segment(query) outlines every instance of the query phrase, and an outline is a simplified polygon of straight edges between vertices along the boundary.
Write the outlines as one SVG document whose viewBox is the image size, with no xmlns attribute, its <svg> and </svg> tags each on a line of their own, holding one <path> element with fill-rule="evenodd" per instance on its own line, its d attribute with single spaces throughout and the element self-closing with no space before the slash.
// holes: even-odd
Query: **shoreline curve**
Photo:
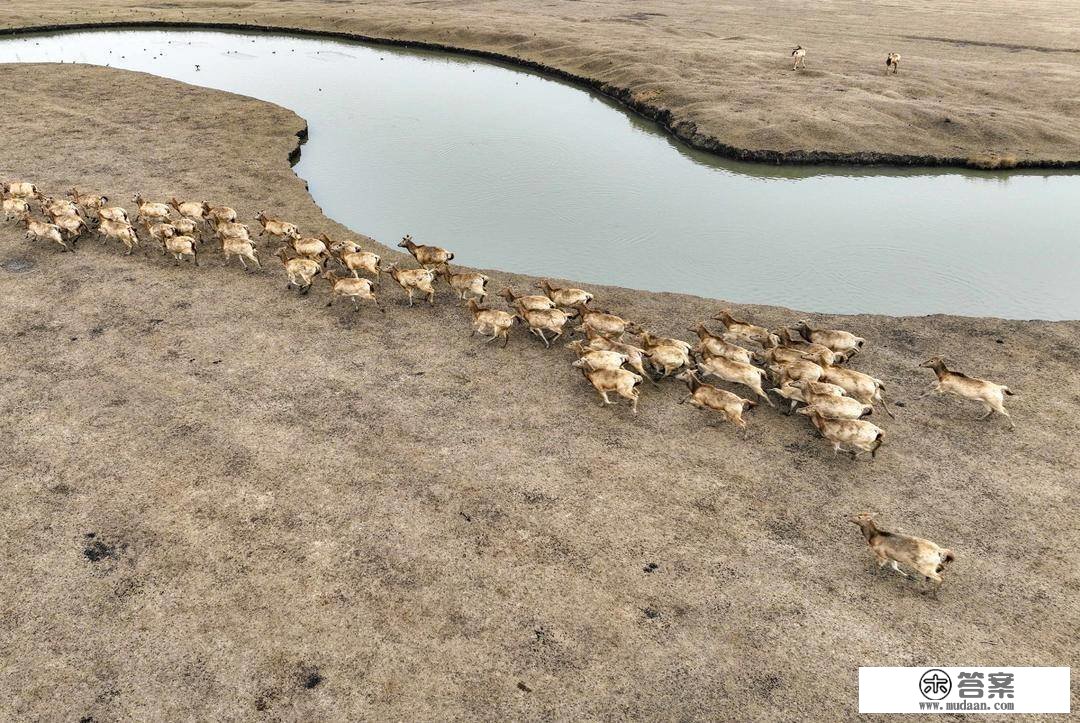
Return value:
<svg viewBox="0 0 1080 723">
<path fill-rule="evenodd" d="M 563 81 L 607 97 L 633 113 L 656 123 L 668 135 L 691 148 L 734 161 L 779 165 L 809 165 L 965 168 L 994 171 L 1029 169 L 1080 169 L 1080 160 L 1040 159 L 1010 159 L 1000 165 L 988 167 L 970 157 L 888 153 L 871 151 L 847 152 L 804 150 L 783 151 L 741 148 L 724 142 L 713 136 L 698 132 L 697 123 L 691 119 L 679 120 L 671 110 L 634 98 L 632 90 L 532 60 L 498 52 L 425 41 L 375 36 L 353 32 L 243 23 L 154 20 L 63 23 L 0 28 L 0 37 L 92 30 L 181 29 L 255 32 L 266 34 L 288 34 L 449 53 L 499 62 Z"/>
</svg>

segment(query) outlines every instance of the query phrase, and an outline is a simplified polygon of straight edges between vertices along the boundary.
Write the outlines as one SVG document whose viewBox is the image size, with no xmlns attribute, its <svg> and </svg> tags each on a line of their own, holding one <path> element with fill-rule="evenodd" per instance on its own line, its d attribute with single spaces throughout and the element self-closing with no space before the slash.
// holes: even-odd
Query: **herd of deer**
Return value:
<svg viewBox="0 0 1080 723">
<path fill-rule="evenodd" d="M 357 311 L 361 302 L 371 302 L 384 311 L 375 291 L 384 272 L 404 290 L 412 307 L 416 293 L 434 305 L 436 279 L 442 278 L 470 311 L 474 332 L 507 345 L 511 328 L 521 323 L 547 347 L 565 335 L 580 332 L 585 337 L 566 344 L 578 357 L 571 365 L 582 373 L 607 406 L 613 393 L 628 400 L 635 415 L 643 381 L 656 386 L 666 377 L 685 382 L 688 393 L 679 403 L 689 401 L 745 430 L 743 413 L 759 403 L 703 381 L 710 377 L 749 389 L 757 399 L 775 407 L 769 392 L 790 403 L 789 414 L 798 406 L 836 453 L 846 448 L 853 458 L 865 450 L 874 458 L 884 439 L 884 430 L 865 420 L 879 403 L 890 417 L 881 380 L 843 365 L 864 349 L 866 340 L 847 331 L 815 328 L 803 320 L 790 329 L 768 330 L 722 310 L 712 318 L 724 327 L 718 334 L 701 322 L 689 330 L 697 335 L 697 343 L 654 335 L 637 324 L 593 305 L 594 294 L 582 289 L 557 287 L 545 280 L 537 283 L 538 294 L 524 295 L 507 286 L 498 293 L 507 303 L 505 310 L 486 306 L 488 276 L 450 267 L 454 254 L 440 247 L 416 244 L 408 235 L 398 244 L 417 260 L 417 268 L 383 265 L 380 256 L 351 242 L 303 236 L 297 225 L 259 212 L 260 237 L 282 243 L 274 253 L 283 263 L 289 287 L 307 295 L 317 276 L 327 280 L 331 294 L 328 307 L 337 296 L 349 299 Z M 235 255 L 247 272 L 261 267 L 254 237 L 233 208 L 200 202 L 152 203 L 135 194 L 135 221 L 105 196 L 69 191 L 70 200 L 44 196 L 33 183 L 11 182 L 0 185 L 5 221 L 21 220 L 28 238 L 49 241 L 69 252 L 93 224 L 103 241 L 120 240 L 127 256 L 144 240 L 155 243 L 178 264 L 186 258 L 197 266 L 200 245 L 217 240 L 226 260 Z M 879 529 L 869 515 L 848 518 L 860 526 L 879 563 L 903 574 L 898 563 L 939 584 L 944 564 L 954 558 L 952 552 L 925 540 Z M 1009 387 L 951 371 L 938 356 L 920 365 L 934 370 L 937 380 L 926 393 L 950 394 L 981 403 L 986 411 L 981 420 L 996 412 L 1011 421 L 1003 403 Z M 331 261 L 341 267 L 342 275 L 329 269 Z M 34 219 L 32 203 L 37 203 L 40 219 Z M 572 332 L 566 328 L 571 319 L 579 324 Z M 140 239 L 136 224 L 142 224 L 145 235 Z"/>
</svg>

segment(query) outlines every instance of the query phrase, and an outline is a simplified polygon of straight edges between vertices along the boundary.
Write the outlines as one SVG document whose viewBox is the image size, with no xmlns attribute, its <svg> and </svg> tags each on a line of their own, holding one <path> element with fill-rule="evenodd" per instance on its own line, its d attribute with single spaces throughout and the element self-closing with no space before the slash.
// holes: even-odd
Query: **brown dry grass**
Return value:
<svg viewBox="0 0 1080 723">
<path fill-rule="evenodd" d="M 760 408 L 750 413 L 747 439 L 677 402 L 681 388 L 645 389 L 638 419 L 624 407 L 601 409 L 562 348 L 547 351 L 518 330 L 506 351 L 469 339 L 467 314 L 443 288 L 435 308 L 407 309 L 401 294 L 386 286 L 387 314 L 326 307 L 324 287 L 301 299 L 286 293 L 280 267 L 249 276 L 208 250 L 202 268 L 176 267 L 155 252 L 126 258 L 91 239 L 74 255 L 32 244 L 0 225 L 0 379 L 0 541 L 3 545 L 0 717 L 13 720 L 410 719 L 631 718 L 835 720 L 855 717 L 857 666 L 938 664 L 1076 665 L 1080 602 L 1076 490 L 1080 324 L 954 318 L 809 317 L 868 337 L 869 349 L 854 364 L 887 380 L 893 400 L 908 401 L 896 421 L 881 419 L 889 440 L 873 464 L 834 457 L 803 420 Z M 0 102 L 6 110 L 2 171 L 60 191 L 74 184 L 119 198 L 193 196 L 235 204 L 247 218 L 263 207 L 314 232 L 348 233 L 322 215 L 285 161 L 303 121 L 283 108 L 137 74 L 68 66 L 0 67 Z M 874 569 L 864 541 L 843 514 L 864 509 L 955 549 L 958 557 L 939 596 Z M 1010 384 L 1017 431 L 973 420 L 977 410 L 951 400 L 911 401 L 931 379 L 916 364 L 936 352 L 955 357 L 959 367 Z M 718 300 L 595 288 L 601 304 L 672 336 L 716 311 Z M 772 327 L 805 315 L 776 307 L 732 307 Z M 533 279 L 494 271 L 492 284 L 526 287 Z M 34 265 L 15 273 L 15 258 Z"/>
<path fill-rule="evenodd" d="M 787 0 L 653 0 L 579 0 L 538 3 L 515 0 L 455 0 L 451 2 L 352 2 L 348 0 L 192 0 L 148 3 L 143 0 L 102 0 L 88 4 L 65 0 L 8 0 L 0 5 L 0 27 L 92 22 L 183 21 L 251 24 L 341 32 L 495 52 L 598 81 L 662 114 L 682 137 L 706 147 L 724 144 L 733 148 L 799 158 L 838 155 L 860 161 L 894 160 L 917 163 L 945 159 L 962 166 L 968 157 L 1014 155 L 1019 161 L 1080 162 L 1080 105 L 1074 89 L 1080 85 L 1080 3 L 1042 0 L 913 0 L 901 3 L 855 0 L 804 3 Z M 806 71 L 792 72 L 788 53 L 798 43 L 808 48 Z M 899 76 L 881 73 L 886 53 L 900 52 L 904 59 Z"/>
</svg>

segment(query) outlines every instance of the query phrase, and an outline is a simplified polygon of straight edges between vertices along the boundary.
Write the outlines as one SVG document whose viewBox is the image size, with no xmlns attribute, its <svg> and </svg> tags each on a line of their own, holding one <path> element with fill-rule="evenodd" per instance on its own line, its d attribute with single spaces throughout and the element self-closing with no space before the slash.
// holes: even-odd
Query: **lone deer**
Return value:
<svg viewBox="0 0 1080 723">
<path fill-rule="evenodd" d="M 805 62 L 806 50 L 800 45 L 799 45 L 791 51 L 791 57 L 794 59 L 793 70 L 797 70 L 801 66 L 805 69 Z"/>
<path fill-rule="evenodd" d="M 987 412 L 978 419 L 984 420 L 996 412 L 1007 418 L 1011 429 L 1015 427 L 1008 412 L 1004 407 L 1004 395 L 1015 395 L 1007 386 L 971 377 L 961 373 L 949 370 L 941 357 L 936 356 L 919 365 L 933 369 L 937 377 L 937 382 L 925 393 L 919 397 L 920 399 L 932 394 L 949 394 L 982 403 Z"/>
<path fill-rule="evenodd" d="M 870 513 L 862 513 L 846 518 L 851 522 L 859 526 L 865 539 L 873 552 L 879 568 L 888 565 L 894 571 L 905 577 L 909 575 L 900 569 L 899 565 L 903 565 L 939 585 L 943 582 L 941 575 L 947 563 L 956 559 L 951 549 L 943 548 L 928 540 L 885 530 L 878 527 Z"/>
</svg>

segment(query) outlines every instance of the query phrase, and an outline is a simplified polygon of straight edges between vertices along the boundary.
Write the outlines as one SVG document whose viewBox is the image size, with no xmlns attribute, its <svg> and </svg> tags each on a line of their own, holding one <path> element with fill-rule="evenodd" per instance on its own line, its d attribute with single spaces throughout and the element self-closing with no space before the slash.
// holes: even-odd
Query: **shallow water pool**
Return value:
<svg viewBox="0 0 1080 723">
<path fill-rule="evenodd" d="M 295 171 L 308 181 L 313 197 L 329 216 L 390 246 L 408 232 L 419 242 L 448 246 L 468 265 L 660 291 L 670 291 L 824 312 L 908 314 L 946 313 L 1046 319 L 1080 318 L 1080 175 L 1042 171 L 995 174 L 975 171 L 824 167 L 781 167 L 725 161 L 678 144 L 653 124 L 590 92 L 535 74 L 468 57 L 284 34 L 152 29 L 84 31 L 0 38 L 0 62 L 75 61 L 137 70 L 260 98 L 291 108 L 309 121 L 310 136 Z"/>
</svg>

